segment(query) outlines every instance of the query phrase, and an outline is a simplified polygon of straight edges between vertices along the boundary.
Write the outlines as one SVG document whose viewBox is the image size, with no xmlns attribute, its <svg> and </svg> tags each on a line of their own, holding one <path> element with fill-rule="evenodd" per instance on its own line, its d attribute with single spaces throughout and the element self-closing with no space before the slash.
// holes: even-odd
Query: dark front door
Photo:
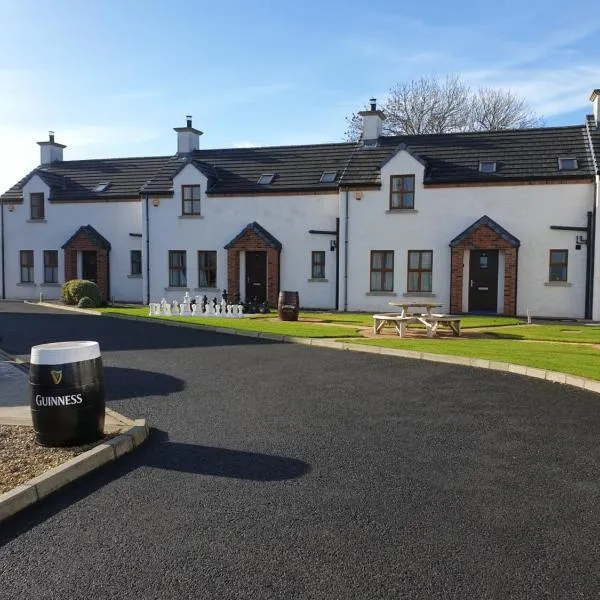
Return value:
<svg viewBox="0 0 600 600">
<path fill-rule="evenodd" d="M 470 254 L 469 277 L 469 312 L 479 311 L 482 312 L 497 312 L 498 274 L 498 250 L 471 250 Z"/>
<path fill-rule="evenodd" d="M 92 281 L 97 283 L 97 255 L 96 251 L 82 251 L 82 279 Z"/>
<path fill-rule="evenodd" d="M 266 286 L 267 274 L 266 251 L 257 251 L 255 252 L 246 252 L 246 301 L 266 302 Z"/>
</svg>

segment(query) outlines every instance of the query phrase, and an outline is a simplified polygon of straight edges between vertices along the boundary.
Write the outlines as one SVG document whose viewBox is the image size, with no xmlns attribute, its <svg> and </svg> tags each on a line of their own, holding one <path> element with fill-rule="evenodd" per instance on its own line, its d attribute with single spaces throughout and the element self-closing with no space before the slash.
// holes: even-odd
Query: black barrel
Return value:
<svg viewBox="0 0 600 600">
<path fill-rule="evenodd" d="M 296 291 L 280 291 L 278 301 L 278 314 L 281 321 L 297 321 L 299 314 L 299 293 Z"/>
<path fill-rule="evenodd" d="M 37 442 L 42 445 L 56 447 L 80 445 L 96 441 L 104 435 L 105 405 L 105 393 L 102 361 L 98 343 L 91 341 L 74 341 L 45 344 L 32 347 L 30 362 L 30 394 L 33 425 Z"/>
</svg>

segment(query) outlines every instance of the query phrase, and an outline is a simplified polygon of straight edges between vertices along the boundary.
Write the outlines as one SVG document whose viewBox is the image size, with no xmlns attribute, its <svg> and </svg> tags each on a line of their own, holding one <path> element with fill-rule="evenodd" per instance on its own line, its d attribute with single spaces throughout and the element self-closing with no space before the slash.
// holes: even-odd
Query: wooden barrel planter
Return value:
<svg viewBox="0 0 600 600">
<path fill-rule="evenodd" d="M 30 390 L 32 419 L 37 442 L 42 445 L 55 447 L 79 445 L 93 442 L 104 436 L 105 404 L 105 393 L 102 361 L 98 343 L 91 341 L 75 341 L 44 344 L 33 347 L 31 351 L 29 384 Z"/>
<path fill-rule="evenodd" d="M 278 301 L 278 314 L 281 321 L 297 321 L 299 314 L 299 293 L 296 291 L 280 291 Z"/>
</svg>

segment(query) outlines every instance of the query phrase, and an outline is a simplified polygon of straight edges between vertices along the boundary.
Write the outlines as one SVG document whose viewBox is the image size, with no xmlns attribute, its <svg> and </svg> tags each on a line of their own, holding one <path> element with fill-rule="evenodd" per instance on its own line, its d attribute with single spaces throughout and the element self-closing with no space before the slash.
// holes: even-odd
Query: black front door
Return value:
<svg viewBox="0 0 600 600">
<path fill-rule="evenodd" d="M 261 303 L 266 301 L 266 288 L 267 272 L 266 251 L 257 251 L 255 252 L 246 252 L 246 300 L 253 301 Z"/>
<path fill-rule="evenodd" d="M 92 281 L 97 284 L 97 255 L 96 251 L 82 251 L 82 279 Z"/>
<path fill-rule="evenodd" d="M 470 254 L 469 275 L 469 312 L 497 312 L 498 276 L 498 250 L 471 250 Z"/>
</svg>

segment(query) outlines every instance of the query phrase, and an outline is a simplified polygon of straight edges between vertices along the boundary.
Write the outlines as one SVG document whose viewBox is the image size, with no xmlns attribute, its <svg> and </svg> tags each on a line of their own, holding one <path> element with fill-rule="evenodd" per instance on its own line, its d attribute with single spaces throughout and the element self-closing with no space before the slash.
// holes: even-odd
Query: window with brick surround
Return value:
<svg viewBox="0 0 600 600">
<path fill-rule="evenodd" d="M 405 210 L 414 209 L 415 185 L 415 175 L 392 175 L 390 179 L 390 210 Z"/>
<path fill-rule="evenodd" d="M 567 282 L 568 253 L 568 250 L 564 249 L 563 250 L 551 249 L 549 255 L 549 282 Z"/>
<path fill-rule="evenodd" d="M 43 220 L 45 216 L 44 205 L 44 193 L 31 193 L 30 196 L 30 220 Z"/>
<path fill-rule="evenodd" d="M 408 250 L 407 289 L 408 292 L 432 292 L 432 261 L 433 251 L 429 250 Z"/>
<path fill-rule="evenodd" d="M 176 250 L 175 251 L 171 250 L 169 253 L 169 287 L 187 287 L 186 262 L 186 251 Z"/>
<path fill-rule="evenodd" d="M 44 250 L 44 283 L 58 283 L 58 250 Z"/>
<path fill-rule="evenodd" d="M 20 283 L 34 283 L 34 254 L 33 250 L 20 250 Z"/>
<path fill-rule="evenodd" d="M 198 251 L 198 288 L 217 288 L 217 251 Z"/>
<path fill-rule="evenodd" d="M 141 250 L 130 250 L 130 275 L 135 276 L 142 276 L 142 254 Z"/>
<path fill-rule="evenodd" d="M 312 251 L 311 256 L 311 279 L 325 279 L 325 251 Z"/>
<path fill-rule="evenodd" d="M 394 251 L 379 251 L 371 251 L 370 260 L 370 291 L 376 291 L 393 292 L 394 267 Z"/>
<path fill-rule="evenodd" d="M 201 214 L 200 197 L 200 185 L 182 185 L 182 215 L 193 215 L 198 216 Z"/>
</svg>

